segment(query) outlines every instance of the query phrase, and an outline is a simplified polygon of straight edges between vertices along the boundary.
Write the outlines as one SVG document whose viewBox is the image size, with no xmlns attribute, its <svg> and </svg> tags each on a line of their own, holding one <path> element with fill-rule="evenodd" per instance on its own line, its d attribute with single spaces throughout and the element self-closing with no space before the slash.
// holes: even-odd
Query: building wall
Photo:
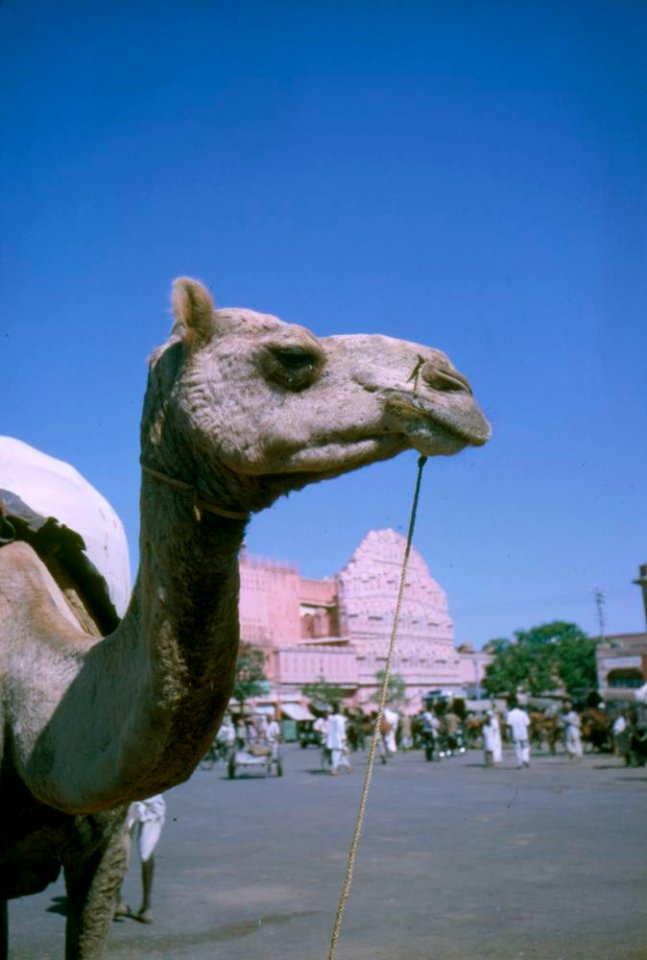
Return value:
<svg viewBox="0 0 647 960">
<path fill-rule="evenodd" d="M 317 647 L 278 649 L 271 652 L 268 658 L 268 667 L 274 678 L 280 679 L 281 684 L 299 690 L 306 684 L 315 682 L 323 676 L 327 682 L 342 686 L 349 690 L 355 690 L 358 680 L 357 660 L 354 649 L 331 649 L 326 646 Z"/>
<path fill-rule="evenodd" d="M 288 646 L 299 642 L 301 637 L 300 610 L 301 581 L 296 568 L 273 559 L 253 557 L 244 550 L 240 558 L 241 593 L 239 610 L 242 639 L 265 649 Z"/>
<path fill-rule="evenodd" d="M 406 540 L 393 530 L 370 531 L 355 551 L 348 564 L 338 577 L 339 614 L 341 635 L 369 641 L 389 642 L 399 587 Z M 453 649 L 453 624 L 448 613 L 446 594 L 432 578 L 420 554 L 412 547 L 410 553 L 405 587 L 398 625 L 398 635 L 400 643 L 441 657 Z"/>
<path fill-rule="evenodd" d="M 596 661 L 598 680 L 598 689 L 603 699 L 624 699 L 633 700 L 636 689 L 643 685 L 647 679 L 647 633 L 608 636 L 606 642 L 596 647 Z"/>
<path fill-rule="evenodd" d="M 322 677 L 345 688 L 354 703 L 374 704 L 377 696 L 377 672 L 384 671 L 395 611 L 406 540 L 393 530 L 371 531 L 358 546 L 345 568 L 334 578 L 323 580 L 301 579 L 294 567 L 241 554 L 241 638 L 263 647 L 267 653 L 267 675 L 282 692 L 294 692 Z M 421 698 L 429 689 L 458 690 L 474 687 L 483 675 L 488 654 L 461 653 L 454 648 L 454 625 L 449 615 L 446 594 L 431 576 L 421 555 L 412 547 L 400 613 L 392 672 L 404 678 L 413 710 L 419 707 Z"/>
</svg>

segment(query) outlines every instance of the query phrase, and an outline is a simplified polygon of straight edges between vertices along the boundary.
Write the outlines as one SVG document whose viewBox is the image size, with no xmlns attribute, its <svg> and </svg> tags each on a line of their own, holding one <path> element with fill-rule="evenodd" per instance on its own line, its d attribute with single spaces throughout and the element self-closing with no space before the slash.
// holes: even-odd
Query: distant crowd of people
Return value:
<svg viewBox="0 0 647 960">
<path fill-rule="evenodd" d="M 399 750 L 422 749 L 428 762 L 462 754 L 468 748 L 481 747 L 485 767 L 495 767 L 503 763 L 504 745 L 510 745 L 517 769 L 529 768 L 531 761 L 531 750 L 555 754 L 561 745 L 569 759 L 576 762 L 582 759 L 586 745 L 590 749 L 613 750 L 629 762 L 633 762 L 631 750 L 639 749 L 643 740 L 647 762 L 647 718 L 637 722 L 635 711 L 618 711 L 609 715 L 601 705 L 577 709 L 571 700 L 564 700 L 542 710 L 532 709 L 513 698 L 480 711 L 467 712 L 460 701 L 430 701 L 416 715 L 409 715 L 390 706 L 383 711 L 378 734 L 379 757 L 384 763 Z M 352 708 L 344 710 L 334 703 L 331 713 L 321 715 L 305 728 L 303 744 L 315 742 L 328 752 L 328 767 L 333 774 L 350 769 L 350 756 L 354 751 L 364 749 L 376 726 L 377 710 L 365 715 Z"/>
<path fill-rule="evenodd" d="M 483 710 L 468 712 L 461 701 L 429 700 L 417 714 L 410 715 L 389 705 L 384 708 L 378 722 L 378 710 L 367 714 L 352 708 L 344 710 L 338 701 L 319 713 L 315 720 L 301 725 L 300 736 L 302 747 L 313 742 L 321 748 L 324 768 L 333 776 L 353 772 L 350 759 L 353 752 L 365 749 L 369 738 L 376 734 L 379 759 L 385 763 L 399 751 L 421 749 L 428 762 L 464 753 L 467 748 L 481 747 L 485 768 L 502 765 L 505 743 L 510 744 L 517 769 L 529 768 L 531 761 L 531 746 L 538 752 L 556 753 L 558 744 L 562 744 L 568 757 L 575 762 L 582 760 L 585 742 L 593 748 L 612 750 L 630 765 L 647 765 L 647 688 L 637 692 L 636 703 L 610 714 L 600 703 L 577 709 L 570 700 L 554 703 L 542 710 L 530 709 L 512 697 L 504 705 L 491 703 Z M 138 850 L 141 873 L 142 899 L 138 910 L 134 911 L 124 903 L 120 889 L 116 897 L 115 920 L 128 916 L 147 924 L 152 921 L 151 899 L 154 868 L 154 851 L 161 836 L 166 810 L 164 798 L 158 795 L 131 805 L 124 831 L 124 841 L 129 848 L 133 842 Z M 275 717 L 257 714 L 234 717 L 228 712 L 224 718 L 212 746 L 223 758 L 262 742 L 278 752 L 282 726 Z"/>
<path fill-rule="evenodd" d="M 477 710 L 468 710 L 463 699 L 436 698 L 428 700 L 422 709 L 413 715 L 390 704 L 383 710 L 379 722 L 377 747 L 380 761 L 385 763 L 399 751 L 421 749 L 427 761 L 436 761 L 462 754 L 469 748 L 482 748 L 484 767 L 497 767 L 503 763 L 505 745 L 509 746 L 517 768 L 529 768 L 532 748 L 535 754 L 556 753 L 560 747 L 572 761 L 582 760 L 585 749 L 613 750 L 628 763 L 647 763 L 647 703 L 612 713 L 600 703 L 576 707 L 571 700 L 553 701 L 539 708 L 513 697 L 505 701 L 488 701 Z M 352 771 L 352 753 L 366 749 L 379 721 L 377 708 L 369 712 L 335 702 L 326 709 L 321 705 L 312 708 L 318 714 L 313 721 L 298 723 L 301 746 L 316 744 L 322 752 L 323 767 L 332 775 Z M 226 758 L 254 743 L 265 743 L 277 752 L 281 734 L 281 725 L 275 717 L 259 713 L 239 716 L 226 715 L 214 742 L 217 758 Z"/>
</svg>

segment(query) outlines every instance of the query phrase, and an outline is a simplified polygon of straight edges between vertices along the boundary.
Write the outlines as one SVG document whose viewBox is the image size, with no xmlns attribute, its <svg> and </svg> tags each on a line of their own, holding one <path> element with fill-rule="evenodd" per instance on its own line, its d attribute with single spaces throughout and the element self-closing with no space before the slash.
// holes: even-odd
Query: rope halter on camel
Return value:
<svg viewBox="0 0 647 960">
<path fill-rule="evenodd" d="M 157 480 L 166 484 L 177 491 L 189 494 L 193 497 L 193 509 L 195 520 L 199 523 L 202 519 L 202 512 L 207 511 L 225 518 L 249 521 L 249 513 L 230 511 L 222 508 L 210 498 L 201 493 L 197 488 L 190 484 L 173 478 L 142 463 L 141 464 L 142 471 Z"/>
</svg>

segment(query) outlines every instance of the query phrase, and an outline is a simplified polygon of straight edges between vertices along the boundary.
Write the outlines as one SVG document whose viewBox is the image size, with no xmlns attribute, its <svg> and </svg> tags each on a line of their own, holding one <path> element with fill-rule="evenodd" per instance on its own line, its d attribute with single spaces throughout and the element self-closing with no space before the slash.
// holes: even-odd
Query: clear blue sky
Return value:
<svg viewBox="0 0 647 960">
<path fill-rule="evenodd" d="M 0 62 L 2 259 L 0 293 L 0 429 L 73 463 L 109 498 L 123 519 L 136 557 L 138 481 L 138 422 L 149 351 L 167 337 L 170 280 L 183 273 L 208 281 L 220 305 L 250 306 L 305 325 L 317 333 L 380 332 L 441 347 L 471 379 L 495 431 L 488 447 L 427 465 L 415 543 L 448 596 L 458 641 L 482 642 L 559 617 L 597 632 L 593 589 L 605 588 L 607 632 L 644 630 L 640 593 L 630 582 L 647 558 L 647 6 L 644 2 L 448 0 L 267 0 L 263 2 L 5 1 L 0 6 Z M 249 550 L 294 561 L 306 577 L 339 571 L 368 529 L 390 526 L 405 533 L 417 458 L 413 454 L 292 496 L 252 522 Z"/>
</svg>

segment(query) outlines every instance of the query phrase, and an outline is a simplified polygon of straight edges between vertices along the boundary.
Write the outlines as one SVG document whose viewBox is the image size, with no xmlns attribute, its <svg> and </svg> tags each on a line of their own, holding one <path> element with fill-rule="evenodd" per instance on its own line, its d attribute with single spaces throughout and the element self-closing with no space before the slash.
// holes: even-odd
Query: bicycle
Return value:
<svg viewBox="0 0 647 960">
<path fill-rule="evenodd" d="M 220 760 L 226 760 L 230 753 L 230 748 L 227 744 L 215 737 L 201 760 L 199 765 L 202 770 L 211 770 L 216 763 Z"/>
</svg>

